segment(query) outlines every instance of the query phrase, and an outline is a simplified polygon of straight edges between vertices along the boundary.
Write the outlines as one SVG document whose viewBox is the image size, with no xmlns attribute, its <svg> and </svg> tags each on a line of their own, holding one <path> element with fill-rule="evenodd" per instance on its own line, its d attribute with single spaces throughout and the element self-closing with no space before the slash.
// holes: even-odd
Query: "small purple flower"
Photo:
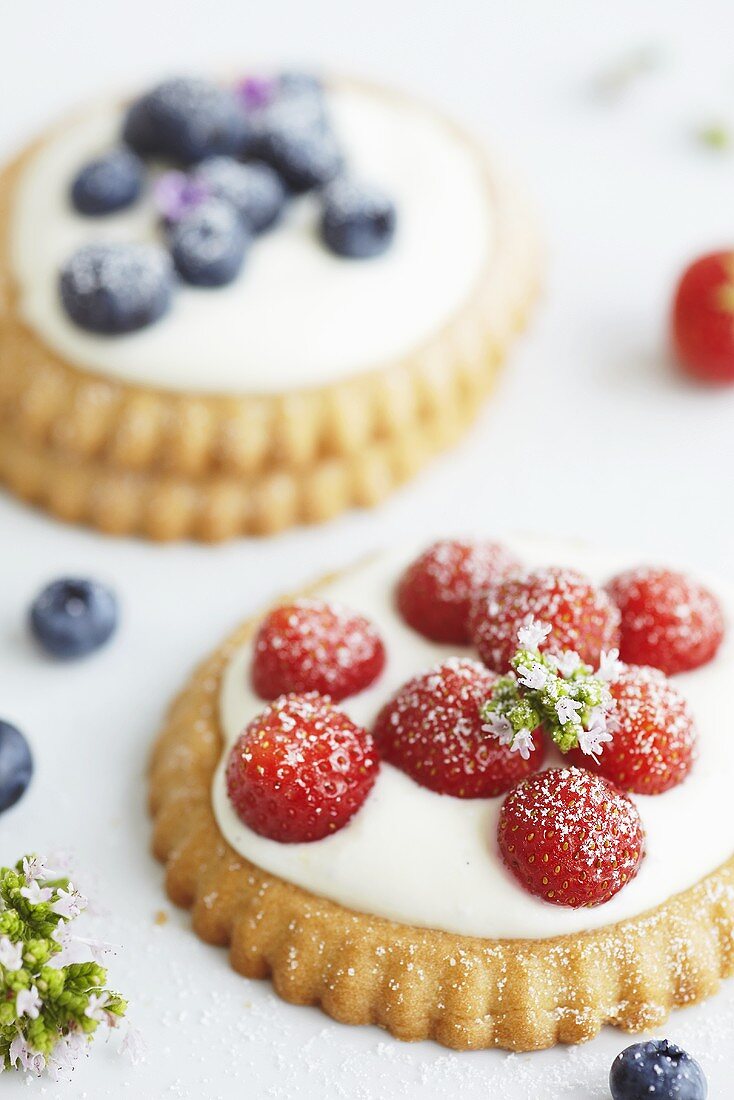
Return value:
<svg viewBox="0 0 734 1100">
<path fill-rule="evenodd" d="M 154 185 L 153 192 L 155 206 L 164 220 L 170 224 L 180 221 L 210 196 L 210 190 L 204 181 L 182 172 L 173 170 L 166 172 L 158 178 Z"/>
<path fill-rule="evenodd" d="M 269 106 L 277 96 L 278 82 L 274 78 L 258 77 L 246 77 L 237 83 L 235 90 L 236 95 L 246 111 L 255 111 Z"/>
</svg>

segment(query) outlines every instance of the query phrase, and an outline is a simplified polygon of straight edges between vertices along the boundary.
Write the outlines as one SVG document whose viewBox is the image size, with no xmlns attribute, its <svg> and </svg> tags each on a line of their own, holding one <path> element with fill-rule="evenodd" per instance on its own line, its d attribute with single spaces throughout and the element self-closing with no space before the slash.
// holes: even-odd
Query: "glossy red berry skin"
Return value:
<svg viewBox="0 0 734 1100">
<path fill-rule="evenodd" d="M 253 688 L 262 699 L 271 700 L 283 694 L 316 692 L 338 702 L 369 687 L 382 672 L 385 661 L 385 651 L 379 635 L 368 619 L 341 606 L 314 599 L 301 599 L 273 610 L 264 619 L 255 638 L 251 675 Z"/>
<path fill-rule="evenodd" d="M 482 593 L 510 574 L 519 571 L 521 565 L 506 548 L 494 541 L 442 540 L 433 544 L 408 566 L 400 578 L 396 590 L 396 601 L 399 612 L 406 623 L 429 640 L 447 644 L 466 645 L 470 643 L 469 616 L 472 602 Z"/>
<path fill-rule="evenodd" d="M 510 791 L 503 803 L 498 822 L 498 844 L 503 861 L 525 890 L 551 904 L 570 908 L 593 907 L 606 903 L 637 874 L 644 854 L 644 832 L 639 813 L 633 803 L 606 779 L 577 768 L 544 770 L 526 779 Z"/>
<path fill-rule="evenodd" d="M 472 610 L 470 621 L 473 639 L 484 662 L 489 668 L 501 673 L 508 671 L 511 660 L 518 648 L 518 631 L 531 617 L 552 626 L 551 633 L 539 648 L 546 652 L 559 654 L 566 650 L 576 651 L 583 661 L 593 667 L 597 667 L 601 652 L 616 647 L 619 640 L 619 612 L 603 589 L 598 588 L 582 574 L 572 569 L 551 567 L 508 578 L 501 582 L 487 595 L 477 600 Z"/>
<path fill-rule="evenodd" d="M 724 635 L 723 613 L 716 597 L 710 590 L 684 574 L 663 568 L 642 567 L 617 575 L 606 588 L 621 612 L 620 657 L 625 663 L 655 667 L 669 675 L 692 670 L 712 660 L 718 650 Z"/>
<path fill-rule="evenodd" d="M 671 326 L 674 349 L 683 370 L 699 380 L 716 384 L 731 384 L 734 380 L 734 253 L 726 250 L 705 255 L 695 261 L 684 271 L 676 290 L 672 309 Z"/>
<path fill-rule="evenodd" d="M 226 774 L 227 791 L 234 809 L 244 824 L 259 834 L 282 843 L 301 843 L 319 840 L 343 828 L 363 804 L 374 784 L 379 770 L 379 756 L 371 735 L 351 721 L 348 716 L 315 693 L 282 697 L 271 704 L 247 726 L 230 752 Z"/>
<path fill-rule="evenodd" d="M 480 715 L 480 707 L 489 697 L 497 677 L 478 662 L 460 658 L 452 658 L 409 681 L 381 711 L 375 724 L 374 733 L 383 758 L 406 773 L 419 784 L 441 794 L 462 798 L 491 798 L 503 793 L 519 780 L 541 766 L 546 748 L 539 732 L 534 737 L 535 747 L 527 760 L 499 743 L 488 731 Z"/>
</svg>

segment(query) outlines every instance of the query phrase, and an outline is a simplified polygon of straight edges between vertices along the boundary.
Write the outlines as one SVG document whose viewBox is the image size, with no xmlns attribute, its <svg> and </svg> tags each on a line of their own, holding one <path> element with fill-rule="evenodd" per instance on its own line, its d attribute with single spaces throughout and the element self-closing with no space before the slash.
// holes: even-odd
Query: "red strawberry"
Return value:
<svg viewBox="0 0 734 1100">
<path fill-rule="evenodd" d="M 613 716 L 616 725 L 612 741 L 604 746 L 598 762 L 574 748 L 566 755 L 569 761 L 605 777 L 622 789 L 645 795 L 659 795 L 684 781 L 695 759 L 696 733 L 694 722 L 687 703 L 662 672 L 650 667 L 628 666 L 609 687 L 616 704 Z"/>
<path fill-rule="evenodd" d="M 631 800 L 605 779 L 578 768 L 545 770 L 529 777 L 509 792 L 501 808 L 498 826 L 498 843 L 503 860 L 525 889 L 552 904 L 574 908 L 597 906 L 609 900 L 637 874 L 644 852 L 644 832 L 639 813 Z"/>
<path fill-rule="evenodd" d="M 708 589 L 683 574 L 660 568 L 643 567 L 620 574 L 608 584 L 608 592 L 621 611 L 620 657 L 626 663 L 653 666 L 670 675 L 690 670 L 708 662 L 715 656 L 723 637 L 724 630 L 723 615 L 717 599 Z"/>
<path fill-rule="evenodd" d="M 407 624 L 430 640 L 461 645 L 470 644 L 468 620 L 472 600 L 511 573 L 519 570 L 519 563 L 501 544 L 487 541 L 442 540 L 433 544 L 408 567 L 399 580 L 396 595 L 398 610 Z"/>
<path fill-rule="evenodd" d="M 585 663 L 596 666 L 601 652 L 617 646 L 619 633 L 619 612 L 605 592 L 595 586 L 582 574 L 572 569 L 551 567 L 537 570 L 518 577 L 510 577 L 501 582 L 488 594 L 479 598 L 473 606 L 470 621 L 473 638 L 482 659 L 488 667 L 502 673 L 506 672 L 518 647 L 518 630 L 533 618 L 553 627 L 550 634 L 540 647 L 543 651 L 558 654 L 566 650 L 576 651 Z"/>
<path fill-rule="evenodd" d="M 682 366 L 693 376 L 708 382 L 719 383 L 734 383 L 734 252 L 722 251 L 703 256 L 690 265 L 683 274 L 676 291 L 672 312 L 671 324 L 674 346 Z"/>
<path fill-rule="evenodd" d="M 254 689 L 263 699 L 272 699 L 282 694 L 316 692 L 338 701 L 363 690 L 373 683 L 383 669 L 385 658 L 384 647 L 375 629 L 367 619 L 339 605 L 317 600 L 301 599 L 294 603 L 276 608 L 264 618 L 255 640 L 251 678 Z"/>
<path fill-rule="evenodd" d="M 462 798 L 487 798 L 500 794 L 541 765 L 545 749 L 539 731 L 534 736 L 534 749 L 526 760 L 490 735 L 480 715 L 480 707 L 488 698 L 497 677 L 477 662 L 468 659 L 452 658 L 409 681 L 381 711 L 377 719 L 374 732 L 383 758 L 405 772 L 420 784 L 439 793 Z"/>
<path fill-rule="evenodd" d="M 318 840 L 341 829 L 362 805 L 374 784 L 379 768 L 379 757 L 371 735 L 351 721 L 348 716 L 315 693 L 280 697 L 246 727 L 231 751 L 226 772 L 227 790 L 234 808 L 241 820 L 255 832 L 279 842 L 305 842 Z"/>
</svg>

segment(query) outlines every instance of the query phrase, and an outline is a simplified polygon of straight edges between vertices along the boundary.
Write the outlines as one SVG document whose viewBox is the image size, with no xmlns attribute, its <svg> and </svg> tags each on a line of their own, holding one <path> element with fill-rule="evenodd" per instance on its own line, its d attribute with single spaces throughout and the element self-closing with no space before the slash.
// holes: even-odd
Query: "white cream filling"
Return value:
<svg viewBox="0 0 734 1100">
<path fill-rule="evenodd" d="M 266 705 L 249 689 L 250 644 L 235 653 L 224 675 L 219 711 L 227 746 L 213 783 L 213 808 L 222 833 L 236 850 L 259 866 L 314 893 L 357 910 L 416 925 L 491 938 L 546 937 L 592 929 L 638 915 L 693 884 L 728 859 L 734 851 L 734 816 L 730 811 L 734 763 L 734 739 L 726 716 L 734 666 L 734 640 L 730 630 L 716 659 L 707 666 L 674 679 L 692 707 L 699 734 L 699 756 L 688 778 L 675 789 L 657 797 L 635 796 L 647 835 L 647 853 L 637 877 L 608 903 L 596 909 L 573 910 L 554 907 L 527 894 L 501 864 L 496 847 L 496 825 L 502 799 L 463 800 L 430 792 L 390 765 L 383 764 L 372 792 L 350 823 L 331 837 L 309 844 L 281 844 L 256 835 L 238 819 L 227 796 L 223 774 L 229 749 L 243 728 Z M 338 600 L 370 617 L 380 632 L 387 650 L 386 669 L 374 687 L 340 704 L 355 721 L 370 727 L 380 707 L 407 679 L 458 649 L 431 644 L 405 626 L 392 606 L 393 582 L 421 547 L 400 552 L 392 552 L 352 570 L 319 591 L 324 598 Z M 577 545 L 510 539 L 509 545 L 527 565 L 558 564 L 575 566 L 599 582 L 640 560 L 598 554 Z M 715 583 L 730 623 L 734 610 L 734 593 Z M 561 758 L 550 752 L 546 766 L 556 766 Z"/>
<path fill-rule="evenodd" d="M 317 199 L 305 196 L 291 203 L 282 224 L 255 240 L 240 276 L 229 286 L 212 290 L 179 286 L 169 315 L 149 327 L 131 335 L 106 337 L 91 334 L 74 325 L 59 305 L 57 273 L 74 250 L 90 241 L 155 239 L 159 234 L 150 188 L 138 204 L 117 214 L 93 218 L 77 215 L 68 199 L 69 185 L 82 164 L 120 140 L 120 104 L 103 103 L 50 138 L 33 158 L 18 185 L 11 234 L 12 266 L 19 286 L 21 315 L 48 344 L 76 365 L 129 382 L 191 392 L 236 393 L 274 392 L 329 383 L 409 353 L 431 337 L 467 299 L 491 253 L 494 227 L 484 166 L 478 153 L 441 118 L 419 104 L 347 85 L 331 89 L 328 96 L 334 124 L 354 174 L 385 189 L 398 206 L 398 230 L 392 246 L 381 257 L 363 261 L 338 258 L 323 246 L 317 236 Z"/>
</svg>

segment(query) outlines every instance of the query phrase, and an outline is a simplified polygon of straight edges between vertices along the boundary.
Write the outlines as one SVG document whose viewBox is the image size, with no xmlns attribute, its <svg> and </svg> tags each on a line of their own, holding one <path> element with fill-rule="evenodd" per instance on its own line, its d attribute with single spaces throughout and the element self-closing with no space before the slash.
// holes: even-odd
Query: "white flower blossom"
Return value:
<svg viewBox="0 0 734 1100">
<path fill-rule="evenodd" d="M 128 1026 L 120 1048 L 122 1054 L 126 1054 L 134 1066 L 146 1061 L 148 1048 L 141 1031 L 139 1029 Z"/>
<path fill-rule="evenodd" d="M 16 1066 L 19 1062 L 22 1069 L 39 1075 L 43 1072 L 46 1063 L 43 1055 L 32 1050 L 28 1045 L 24 1036 L 19 1033 L 11 1042 L 8 1053 L 11 1066 Z"/>
<path fill-rule="evenodd" d="M 597 678 L 607 682 L 613 682 L 618 678 L 624 668 L 624 664 L 619 659 L 619 650 L 615 648 L 608 651 L 601 651 L 600 658 L 599 668 L 596 674 Z"/>
<path fill-rule="evenodd" d="M 584 708 L 581 702 L 574 700 L 569 697 L 562 697 L 555 705 L 556 713 L 561 724 L 572 722 L 577 720 L 578 712 Z"/>
<path fill-rule="evenodd" d="M 514 735 L 512 726 L 507 718 L 503 715 L 493 712 L 488 715 L 486 728 L 490 734 L 498 740 L 501 745 L 505 746 L 510 744 Z"/>
<path fill-rule="evenodd" d="M 535 619 L 532 615 L 527 615 L 518 632 L 518 641 L 522 649 L 537 650 L 542 642 L 548 637 L 552 630 L 552 626 L 539 620 Z"/>
<path fill-rule="evenodd" d="M 54 1082 L 69 1081 L 72 1073 L 81 1055 L 88 1052 L 88 1040 L 84 1033 L 78 1030 L 73 1030 L 59 1040 L 47 1061 L 47 1069 Z"/>
<path fill-rule="evenodd" d="M 57 897 L 52 906 L 53 911 L 64 918 L 70 920 L 78 916 L 86 908 L 87 902 L 86 898 L 70 883 L 68 890 L 60 890 Z"/>
<path fill-rule="evenodd" d="M 604 744 L 612 742 L 613 738 L 607 721 L 604 715 L 597 710 L 593 715 L 589 728 L 580 730 L 578 736 L 578 746 L 584 754 L 589 755 L 598 763 L 598 756 L 602 753 Z"/>
<path fill-rule="evenodd" d="M 23 964 L 23 945 L 20 943 L 15 943 L 6 936 L 0 937 L 0 965 L 8 970 L 13 971 L 21 969 Z"/>
<path fill-rule="evenodd" d="M 22 861 L 23 872 L 25 877 L 26 885 L 29 886 L 34 881 L 41 879 L 47 879 L 53 876 L 42 860 L 35 855 L 30 857 L 24 857 Z"/>
<path fill-rule="evenodd" d="M 31 905 L 38 905 L 50 901 L 54 892 L 52 888 L 48 887 L 41 887 L 36 879 L 32 879 L 27 886 L 21 887 L 20 894 L 28 900 Z"/>
<path fill-rule="evenodd" d="M 19 1017 L 25 1015 L 34 1020 L 38 1018 L 43 1004 L 41 997 L 39 996 L 37 987 L 34 985 L 29 989 L 22 989 L 17 993 L 16 1000 L 16 1012 Z"/>
<path fill-rule="evenodd" d="M 109 997 L 107 993 L 103 991 L 100 995 L 93 993 L 90 994 L 87 1006 L 84 1011 L 85 1016 L 98 1022 L 107 1022 L 108 1015 L 104 1010 L 109 1001 Z"/>
<path fill-rule="evenodd" d="M 532 735 L 532 731 L 526 728 L 521 728 L 515 735 L 510 747 L 512 752 L 518 752 L 523 760 L 527 760 L 534 748 L 534 744 Z"/>
<path fill-rule="evenodd" d="M 554 665 L 559 673 L 565 678 L 570 678 L 578 669 L 582 663 L 579 654 L 572 650 L 567 650 L 559 655 L 553 655 L 548 658 Z"/>
<path fill-rule="evenodd" d="M 550 675 L 547 670 L 541 664 L 536 662 L 528 668 L 523 668 L 517 672 L 518 680 L 522 685 L 530 690 L 542 690 L 546 685 Z"/>
</svg>

